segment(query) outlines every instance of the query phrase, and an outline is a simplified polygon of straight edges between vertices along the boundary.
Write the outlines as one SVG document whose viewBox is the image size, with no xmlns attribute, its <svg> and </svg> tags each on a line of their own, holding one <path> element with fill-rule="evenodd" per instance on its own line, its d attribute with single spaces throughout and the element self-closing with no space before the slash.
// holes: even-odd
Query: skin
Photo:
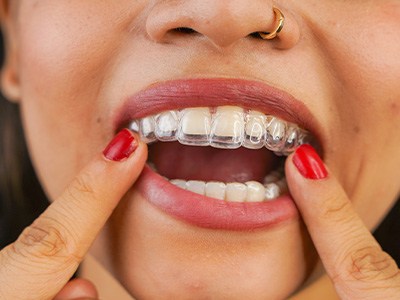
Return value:
<svg viewBox="0 0 400 300">
<path fill-rule="evenodd" d="M 267 30 L 273 22 L 272 3 L 268 1 L 212 1 L 136 1 L 22 0 L 3 5 L 2 22 L 7 42 L 7 60 L 2 72 L 2 88 L 8 99 L 20 103 L 30 154 L 43 186 L 51 199 L 59 199 L 68 185 L 115 133 L 110 122 L 113 114 L 125 98 L 155 82 L 190 77 L 215 77 L 242 78 L 261 81 L 287 91 L 303 102 L 315 116 L 320 125 L 319 132 L 325 162 L 329 168 L 329 178 L 320 182 L 309 182 L 296 175 L 289 157 L 286 171 L 291 191 L 302 214 L 307 228 L 297 219 L 271 229 L 252 232 L 228 232 L 204 230 L 178 222 L 149 205 L 133 188 L 129 190 L 94 244 L 92 251 L 131 294 L 139 298 L 172 297 L 223 298 L 284 299 L 298 289 L 307 278 L 317 260 L 313 242 L 342 298 L 354 296 L 346 294 L 349 289 L 344 283 L 349 269 L 348 262 L 352 253 L 363 254 L 353 245 L 346 247 L 355 232 L 372 252 L 374 258 L 382 256 L 368 231 L 376 226 L 399 195 L 400 134 L 400 92 L 398 88 L 400 41 L 400 2 L 395 0 L 347 1 L 285 1 L 279 5 L 286 17 L 286 24 L 279 38 L 269 42 L 248 37 L 251 32 Z M 394 288 L 399 280 L 393 263 L 388 263 L 391 276 L 375 277 Z M 196 35 L 174 35 L 167 31 L 177 27 L 190 27 L 200 33 Z M 327 250 L 330 244 L 337 244 L 344 259 L 336 258 L 334 253 Z M 320 216 L 336 208 L 343 208 L 324 222 Z M 359 293 L 363 288 L 356 277 L 354 287 Z M 178 15 L 189 16 L 192 22 L 188 23 Z M 322 207 L 313 214 L 311 207 Z M 343 271 L 344 277 L 335 276 Z"/>
</svg>

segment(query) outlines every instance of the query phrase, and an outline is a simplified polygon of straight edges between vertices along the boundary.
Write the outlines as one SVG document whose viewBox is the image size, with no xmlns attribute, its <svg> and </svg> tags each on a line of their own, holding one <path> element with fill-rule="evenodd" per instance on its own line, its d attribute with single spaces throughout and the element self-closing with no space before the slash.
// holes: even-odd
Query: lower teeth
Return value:
<svg viewBox="0 0 400 300">
<path fill-rule="evenodd" d="M 168 181 L 182 189 L 186 190 L 205 196 L 220 200 L 224 200 L 230 202 L 262 202 L 276 199 L 287 191 L 287 187 L 286 180 L 281 172 L 277 171 L 273 171 L 264 178 L 264 185 L 256 181 L 249 181 L 245 183 L 234 182 L 228 183 L 212 181 L 208 182 L 193 180 L 185 181 L 187 180 L 174 179 Z"/>
</svg>

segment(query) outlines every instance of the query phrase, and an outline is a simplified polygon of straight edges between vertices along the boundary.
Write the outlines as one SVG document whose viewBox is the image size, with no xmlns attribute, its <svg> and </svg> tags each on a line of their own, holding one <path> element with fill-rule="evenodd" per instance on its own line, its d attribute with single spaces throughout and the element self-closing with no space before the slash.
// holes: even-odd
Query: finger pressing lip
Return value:
<svg viewBox="0 0 400 300">
<path fill-rule="evenodd" d="M 141 173 L 147 158 L 147 149 L 146 145 L 138 141 L 131 132 L 125 129 L 117 135 L 107 147 L 102 154 L 98 154 L 78 175 L 61 196 L 53 202 L 45 212 L 31 225 L 25 229 L 16 242 L 5 248 L 0 254 L 0 280 L 2 288 L 8 287 L 0 296 L 4 295 L 5 299 L 48 299 L 54 297 L 68 281 L 75 271 L 97 235 L 122 197 L 133 184 Z"/>
<path fill-rule="evenodd" d="M 285 167 L 288 185 L 292 196 L 300 212 L 328 274 L 341 292 L 345 293 L 349 290 L 362 289 L 362 287 L 387 286 L 380 284 L 389 278 L 395 278 L 400 283 L 399 271 L 395 262 L 390 256 L 383 252 L 378 244 L 353 208 L 352 204 L 340 184 L 323 163 L 314 149 L 308 145 L 302 145 L 287 159 Z"/>
</svg>

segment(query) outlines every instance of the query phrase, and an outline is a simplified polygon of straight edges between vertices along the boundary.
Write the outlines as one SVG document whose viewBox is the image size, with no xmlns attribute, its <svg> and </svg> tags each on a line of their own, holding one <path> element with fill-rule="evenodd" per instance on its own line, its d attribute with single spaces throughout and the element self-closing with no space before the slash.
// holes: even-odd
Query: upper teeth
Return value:
<svg viewBox="0 0 400 300">
<path fill-rule="evenodd" d="M 210 146 L 218 148 L 229 149 L 235 149 L 242 146 L 251 149 L 259 149 L 265 147 L 278 154 L 288 154 L 294 151 L 296 147 L 303 143 L 305 137 L 307 137 L 308 133 L 294 124 L 286 122 L 276 117 L 267 115 L 257 111 L 247 110 L 234 106 L 221 106 L 223 107 L 211 108 L 201 107 L 167 111 L 155 115 L 132 121 L 129 126 L 131 130 L 139 132 L 142 140 L 148 143 L 156 141 L 178 141 L 182 144 L 200 146 Z"/>
</svg>

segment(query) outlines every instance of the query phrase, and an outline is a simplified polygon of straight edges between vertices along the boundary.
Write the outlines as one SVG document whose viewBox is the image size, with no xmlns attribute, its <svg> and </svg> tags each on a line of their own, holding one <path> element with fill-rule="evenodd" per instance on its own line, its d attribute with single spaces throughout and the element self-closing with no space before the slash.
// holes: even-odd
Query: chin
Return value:
<svg viewBox="0 0 400 300">
<path fill-rule="evenodd" d="M 309 275 L 316 260 L 315 251 L 302 223 L 298 218 L 289 220 L 271 227 L 243 230 L 210 229 L 193 225 L 164 213 L 146 199 L 138 191 L 127 194 L 109 222 L 105 247 L 109 249 L 108 258 L 111 271 L 131 295 L 138 299 L 169 299 L 173 297 L 180 299 L 285 299 L 301 286 Z"/>
</svg>

